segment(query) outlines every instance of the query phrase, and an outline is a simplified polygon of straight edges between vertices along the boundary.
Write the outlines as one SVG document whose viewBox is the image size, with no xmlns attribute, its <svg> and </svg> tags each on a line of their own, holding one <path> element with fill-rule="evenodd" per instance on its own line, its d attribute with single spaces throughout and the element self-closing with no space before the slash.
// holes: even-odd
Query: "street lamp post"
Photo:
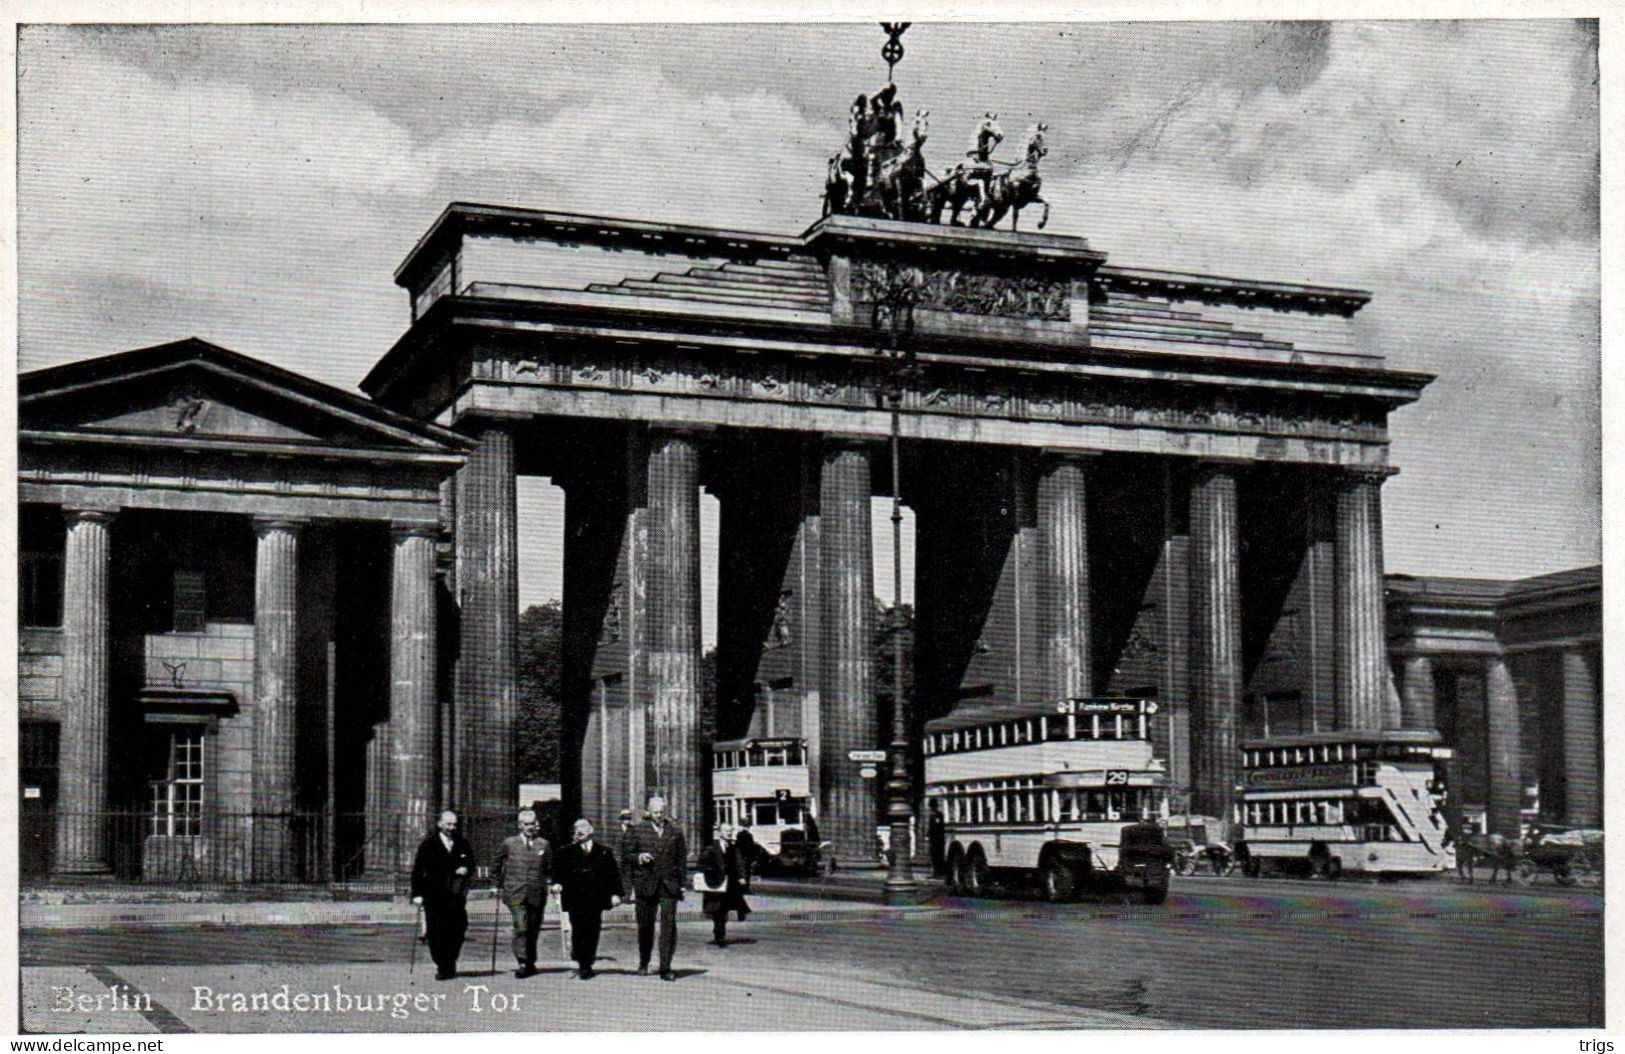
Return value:
<svg viewBox="0 0 1625 1054">
<path fill-rule="evenodd" d="M 914 305 L 918 296 L 918 273 L 890 262 L 887 266 L 885 285 L 873 308 L 872 325 L 876 333 L 878 350 L 887 367 L 880 395 L 890 409 L 890 453 L 892 496 L 893 589 L 892 593 L 893 693 L 887 810 L 890 846 L 885 894 L 887 904 L 917 902 L 918 890 L 912 871 L 911 836 L 913 813 L 910 795 L 909 756 L 909 704 L 905 695 L 901 556 L 900 415 L 905 382 L 915 369 L 914 352 L 906 338 L 912 331 Z"/>
</svg>

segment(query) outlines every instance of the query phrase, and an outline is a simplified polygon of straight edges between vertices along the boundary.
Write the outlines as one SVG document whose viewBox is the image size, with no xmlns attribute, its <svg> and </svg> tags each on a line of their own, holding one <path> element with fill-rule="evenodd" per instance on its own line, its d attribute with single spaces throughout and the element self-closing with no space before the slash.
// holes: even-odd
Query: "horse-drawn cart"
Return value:
<svg viewBox="0 0 1625 1054">
<path fill-rule="evenodd" d="M 1574 830 L 1555 834 L 1537 834 L 1526 844 L 1514 875 L 1520 884 L 1529 885 L 1542 873 L 1549 873 L 1557 884 L 1563 886 L 1574 886 L 1583 878 L 1602 882 L 1604 850 L 1601 831 Z"/>
<path fill-rule="evenodd" d="M 1531 885 L 1541 874 L 1549 874 L 1559 886 L 1601 883 L 1604 865 L 1603 831 L 1598 830 L 1577 829 L 1556 833 L 1535 831 L 1525 841 L 1497 836 L 1469 836 L 1458 849 L 1458 870 L 1465 881 L 1473 882 L 1477 867 L 1490 866 L 1492 883 L 1504 872 L 1506 882 L 1516 881 L 1523 886 Z"/>
</svg>

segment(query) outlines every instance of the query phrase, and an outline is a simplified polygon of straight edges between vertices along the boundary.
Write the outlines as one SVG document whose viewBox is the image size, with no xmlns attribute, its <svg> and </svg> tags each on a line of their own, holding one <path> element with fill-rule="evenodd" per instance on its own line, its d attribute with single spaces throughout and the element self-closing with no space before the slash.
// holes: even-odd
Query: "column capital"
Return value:
<svg viewBox="0 0 1625 1054">
<path fill-rule="evenodd" d="M 116 507 L 63 506 L 62 510 L 65 517 L 72 523 L 110 523 L 115 519 L 119 511 Z"/>
<path fill-rule="evenodd" d="M 1392 476 L 1398 474 L 1398 469 L 1388 466 L 1342 466 L 1335 470 L 1334 477 L 1339 486 L 1352 487 L 1367 484 L 1381 486 Z"/>
<path fill-rule="evenodd" d="M 521 411 L 500 409 L 489 407 L 471 407 L 463 410 L 459 413 L 453 426 L 456 430 L 475 437 L 486 431 L 497 430 L 512 432 L 519 426 L 531 419 L 531 415 Z"/>
<path fill-rule="evenodd" d="M 1098 461 L 1103 455 L 1105 451 L 1093 450 L 1079 450 L 1045 447 L 1037 451 L 1040 463 L 1069 462 L 1086 464 Z"/>
<path fill-rule="evenodd" d="M 395 521 L 391 521 L 390 526 L 391 538 L 398 539 L 409 537 L 421 537 L 433 540 L 439 540 L 443 534 L 443 530 L 439 522 Z"/>
<path fill-rule="evenodd" d="M 826 433 L 820 439 L 820 450 L 826 454 L 831 452 L 852 451 L 874 454 L 884 450 L 886 441 L 876 437 L 834 433 Z"/>
<path fill-rule="evenodd" d="M 253 521 L 254 528 L 257 536 L 262 537 L 269 533 L 276 531 L 297 534 L 309 523 L 309 519 L 294 517 L 254 516 Z"/>
</svg>

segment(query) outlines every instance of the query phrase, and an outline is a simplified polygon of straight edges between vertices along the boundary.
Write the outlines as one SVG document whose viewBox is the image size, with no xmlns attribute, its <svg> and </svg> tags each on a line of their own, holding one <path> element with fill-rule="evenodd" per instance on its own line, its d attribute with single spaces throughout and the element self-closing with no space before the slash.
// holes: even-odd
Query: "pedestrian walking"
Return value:
<svg viewBox="0 0 1625 1054">
<path fill-rule="evenodd" d="M 456 977 L 457 960 L 465 938 L 468 925 L 466 906 L 469 885 L 474 867 L 474 854 L 469 844 L 458 832 L 458 816 L 449 810 L 440 815 L 437 831 L 427 836 L 419 846 L 414 859 L 410 889 L 413 904 L 423 907 L 430 953 L 437 967 L 436 980 L 448 980 Z"/>
<path fill-rule="evenodd" d="M 638 975 L 647 974 L 658 923 L 659 975 L 665 981 L 676 981 L 672 963 L 676 942 L 676 906 L 684 895 L 687 848 L 681 832 L 665 811 L 666 803 L 660 795 L 648 798 L 646 818 L 632 827 L 623 856 L 623 865 L 631 869 L 635 894 L 639 952 Z"/>
<path fill-rule="evenodd" d="M 727 947 L 726 929 L 729 912 L 737 912 L 740 922 L 746 918 L 750 910 L 742 888 L 742 864 L 736 844 L 728 840 L 726 828 L 719 826 L 712 841 L 700 853 L 697 860 L 699 875 L 704 884 L 702 912 L 712 919 L 713 933 L 712 943 L 721 948 Z"/>
<path fill-rule="evenodd" d="M 627 863 L 628 858 L 626 854 L 631 842 L 631 833 L 635 825 L 632 810 L 623 808 L 619 813 L 619 823 L 620 833 L 617 848 L 617 855 L 620 865 L 623 890 L 623 896 L 630 900 L 636 900 L 632 870 Z"/>
<path fill-rule="evenodd" d="M 741 889 L 746 893 L 750 893 L 753 874 L 761 851 L 754 838 L 748 820 L 742 820 L 735 832 L 733 840 L 739 859 Z M 742 914 L 739 921 L 743 921 Z"/>
<path fill-rule="evenodd" d="M 548 893 L 548 877 L 551 861 L 551 851 L 548 841 L 541 835 L 537 812 L 526 808 L 517 814 L 518 833 L 505 839 L 498 852 L 493 868 L 493 879 L 510 913 L 512 925 L 512 951 L 517 963 L 514 977 L 523 979 L 535 974 L 538 935 L 544 916 Z"/>
<path fill-rule="evenodd" d="M 579 979 L 587 980 L 594 976 L 603 912 L 621 905 L 624 893 L 621 880 L 621 870 L 613 851 L 593 837 L 594 829 L 588 820 L 578 819 L 572 827 L 572 842 L 557 853 L 553 872 L 555 883 L 552 888 L 559 894 L 561 908 L 570 930 L 570 956 L 577 963 Z"/>
<path fill-rule="evenodd" d="M 941 803 L 933 797 L 929 805 L 929 816 L 927 824 L 928 848 L 933 877 L 944 874 L 946 859 L 946 828 Z"/>
</svg>

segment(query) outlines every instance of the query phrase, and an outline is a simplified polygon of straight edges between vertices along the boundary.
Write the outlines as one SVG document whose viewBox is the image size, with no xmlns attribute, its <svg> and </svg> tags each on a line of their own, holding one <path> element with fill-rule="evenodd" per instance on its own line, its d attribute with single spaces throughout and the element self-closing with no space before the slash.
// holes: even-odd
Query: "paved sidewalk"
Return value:
<svg viewBox="0 0 1625 1054">
<path fill-rule="evenodd" d="M 109 901 L 70 903 L 21 903 L 19 926 L 23 929 L 123 929 L 183 925 L 277 925 L 410 924 L 416 919 L 416 909 L 404 899 L 368 901 L 288 901 L 119 903 Z M 937 912 L 937 908 L 927 905 L 892 907 L 864 900 L 775 893 L 755 892 L 749 897 L 754 919 L 821 919 Z M 491 897 L 478 893 L 469 900 L 470 919 L 476 927 L 489 920 Z M 699 916 L 699 896 L 686 897 L 680 906 L 681 914 Z M 606 926 L 630 925 L 631 913 L 625 910 L 606 916 Z M 550 898 L 544 929 L 557 928 L 557 898 Z"/>
</svg>

